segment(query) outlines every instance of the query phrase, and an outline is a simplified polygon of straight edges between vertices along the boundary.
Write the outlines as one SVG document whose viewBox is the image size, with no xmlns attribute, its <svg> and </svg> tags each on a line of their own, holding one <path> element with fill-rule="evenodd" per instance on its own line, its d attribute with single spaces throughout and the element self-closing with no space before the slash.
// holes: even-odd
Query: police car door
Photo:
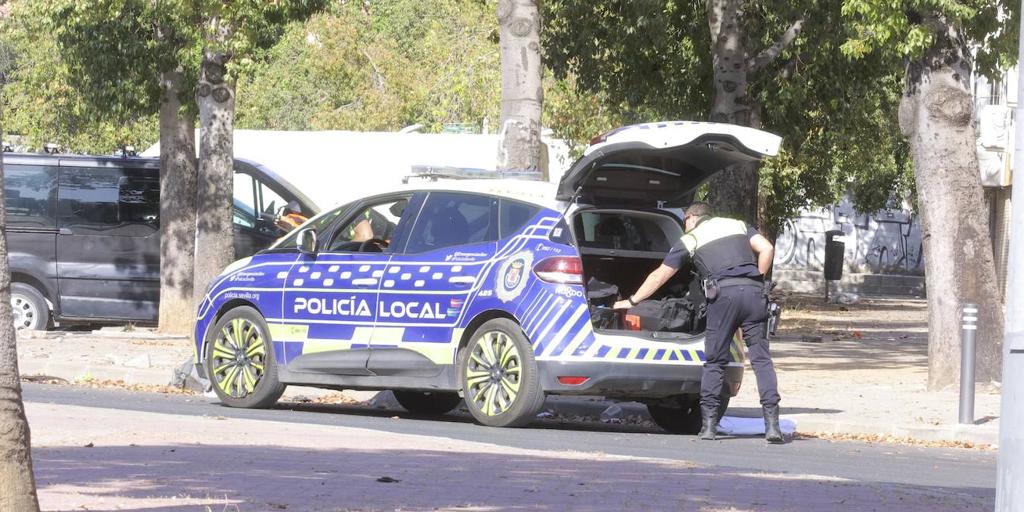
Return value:
<svg viewBox="0 0 1024 512">
<path fill-rule="evenodd" d="M 479 289 L 482 274 L 493 264 L 498 234 L 497 221 L 497 197 L 478 194 L 437 191 L 427 193 L 418 217 L 408 233 L 407 241 L 392 257 L 382 277 L 377 321 L 373 336 L 369 368 L 377 375 L 421 377 L 437 375 L 439 365 L 454 364 L 455 351 L 465 323 L 465 313 Z"/>
<path fill-rule="evenodd" d="M 290 270 L 284 292 L 284 312 L 289 323 L 305 333 L 301 354 L 290 354 L 289 369 L 293 371 L 322 371 L 343 375 L 369 375 L 366 366 L 369 355 L 369 344 L 378 308 L 378 292 L 391 254 L 390 243 L 398 228 L 409 201 L 410 194 L 398 194 L 369 199 L 354 206 L 319 243 L 317 254 L 302 254 Z"/>
</svg>

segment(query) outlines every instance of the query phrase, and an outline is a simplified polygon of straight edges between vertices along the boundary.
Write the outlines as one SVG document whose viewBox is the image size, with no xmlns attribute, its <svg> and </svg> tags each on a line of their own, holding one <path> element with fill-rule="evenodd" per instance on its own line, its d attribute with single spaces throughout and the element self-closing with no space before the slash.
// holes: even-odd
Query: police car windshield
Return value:
<svg viewBox="0 0 1024 512">
<path fill-rule="evenodd" d="M 329 225 L 344 211 L 351 205 L 344 205 L 329 211 L 322 213 L 303 224 L 300 228 L 292 230 L 288 235 L 282 238 L 275 244 L 270 247 L 271 249 L 286 248 L 293 248 L 297 247 L 297 240 L 298 232 L 306 228 L 312 228 L 318 233 L 322 233 L 325 228 Z"/>
</svg>

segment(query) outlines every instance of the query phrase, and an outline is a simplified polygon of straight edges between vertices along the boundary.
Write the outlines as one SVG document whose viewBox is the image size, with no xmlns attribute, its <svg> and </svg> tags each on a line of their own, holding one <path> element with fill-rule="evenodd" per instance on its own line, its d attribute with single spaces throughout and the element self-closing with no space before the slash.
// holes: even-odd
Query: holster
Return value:
<svg viewBox="0 0 1024 512">
<path fill-rule="evenodd" d="M 708 278 L 703 280 L 703 287 L 705 296 L 708 301 L 712 301 L 716 299 L 719 293 L 719 284 L 717 280 L 718 279 Z"/>
</svg>

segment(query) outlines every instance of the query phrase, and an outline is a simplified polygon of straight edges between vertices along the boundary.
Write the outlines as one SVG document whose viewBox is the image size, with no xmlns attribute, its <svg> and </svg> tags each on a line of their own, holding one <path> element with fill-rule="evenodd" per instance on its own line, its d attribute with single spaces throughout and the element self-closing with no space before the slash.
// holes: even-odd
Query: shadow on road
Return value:
<svg viewBox="0 0 1024 512">
<path fill-rule="evenodd" d="M 262 445 L 257 433 L 247 440 L 233 439 L 234 444 L 38 448 L 32 451 L 43 508 L 59 510 L 202 510 L 208 505 L 213 512 L 270 510 L 424 510 L 462 508 L 477 510 L 747 510 L 770 511 L 801 510 L 892 510 L 909 511 L 984 510 L 993 508 L 994 490 L 871 483 L 779 473 L 771 474 L 648 459 L 628 459 L 599 455 L 583 456 L 566 451 L 487 451 L 454 448 L 450 451 L 397 449 L 381 446 L 352 449 L 286 448 Z"/>
</svg>

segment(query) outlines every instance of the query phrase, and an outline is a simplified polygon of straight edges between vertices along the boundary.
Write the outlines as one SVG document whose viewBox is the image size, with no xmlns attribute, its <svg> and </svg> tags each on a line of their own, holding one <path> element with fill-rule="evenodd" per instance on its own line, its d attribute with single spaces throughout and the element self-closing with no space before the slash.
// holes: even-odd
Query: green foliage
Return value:
<svg viewBox="0 0 1024 512">
<path fill-rule="evenodd" d="M 5 71 L 6 82 L 2 92 L 6 132 L 23 136 L 27 147 L 39 151 L 45 143 L 55 143 L 68 151 L 98 154 L 110 153 L 122 145 L 133 145 L 137 148 L 145 148 L 156 141 L 158 127 L 155 115 L 120 116 L 119 120 L 97 117 L 95 107 L 89 104 L 82 95 L 82 85 L 75 77 L 66 61 L 62 57 L 54 32 L 39 29 L 38 22 L 31 10 L 32 2 L 16 3 L 13 15 L 0 23 L 0 43 L 15 57 Z"/>
<path fill-rule="evenodd" d="M 467 122 L 481 126 L 486 118 L 493 126 L 497 124 L 500 104 L 500 81 L 494 7 L 482 1 L 450 0 L 384 0 L 365 4 L 339 3 L 327 12 L 288 26 L 278 44 L 269 50 L 266 60 L 239 83 L 238 123 L 240 127 L 278 129 L 322 129 L 393 130 L 415 123 L 423 123 L 428 131 L 440 131 L 445 123 Z"/>
<path fill-rule="evenodd" d="M 803 32 L 778 57 L 748 81 L 748 96 L 763 129 L 784 137 L 781 157 L 769 160 L 761 169 L 761 205 L 768 230 L 774 229 L 803 206 L 832 204 L 849 189 L 859 210 L 871 210 L 884 206 L 891 196 L 909 193 L 910 174 L 905 147 L 896 122 L 902 70 L 879 58 L 851 61 L 840 48 L 848 39 L 838 1 L 775 0 L 766 2 L 748 2 L 743 18 L 747 49 L 753 55 L 772 44 L 795 20 L 804 19 Z M 708 118 L 712 91 L 712 53 L 705 3 L 668 0 L 601 1 L 551 0 L 544 3 L 546 57 L 557 78 L 564 78 L 597 117 L 585 120 L 593 125 L 600 119 L 638 121 Z M 560 134 L 576 139 L 578 134 L 563 129 Z"/>
<path fill-rule="evenodd" d="M 847 55 L 859 58 L 875 52 L 900 57 L 918 58 L 931 48 L 942 25 L 949 24 L 960 28 L 966 43 L 975 46 L 975 67 L 978 72 L 989 77 L 998 77 L 1000 70 L 1011 66 L 1016 62 L 1020 9 L 1020 2 L 1013 0 L 843 0 L 842 13 L 852 32 L 842 48 Z"/>
</svg>

